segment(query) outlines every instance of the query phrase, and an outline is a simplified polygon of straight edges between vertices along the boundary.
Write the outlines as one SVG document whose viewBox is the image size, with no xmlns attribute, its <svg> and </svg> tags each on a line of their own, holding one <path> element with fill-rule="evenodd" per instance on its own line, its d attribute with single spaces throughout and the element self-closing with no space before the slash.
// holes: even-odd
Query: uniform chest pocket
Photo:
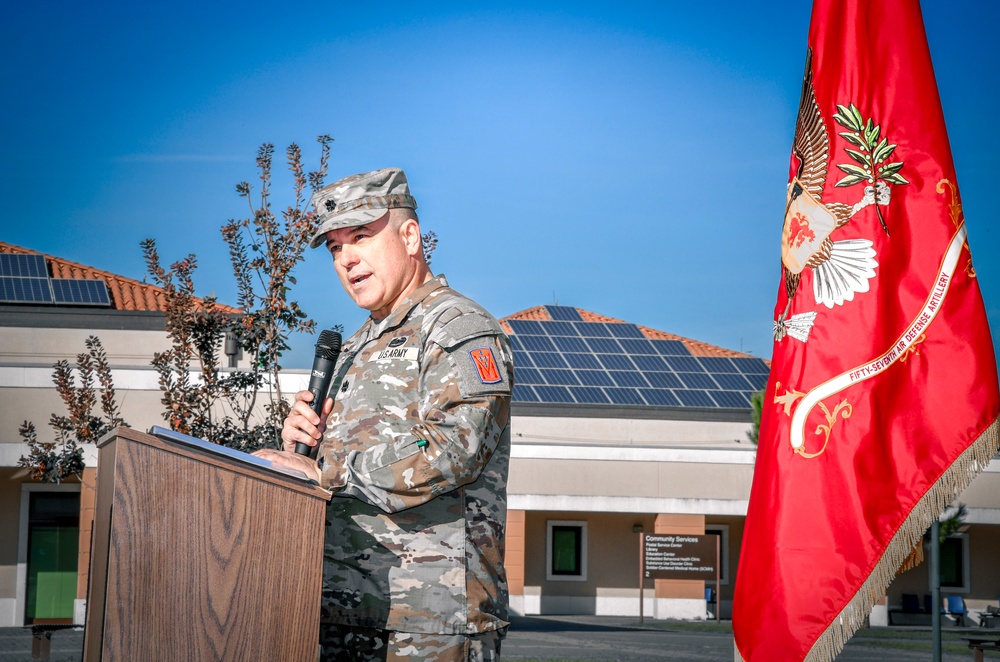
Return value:
<svg viewBox="0 0 1000 662">
<path fill-rule="evenodd" d="M 337 398 L 344 403 L 370 410 L 400 407 L 413 400 L 419 384 L 421 349 L 413 344 L 402 344 L 395 347 L 390 343 L 369 349 L 354 357 L 353 364 L 341 382 Z"/>
</svg>

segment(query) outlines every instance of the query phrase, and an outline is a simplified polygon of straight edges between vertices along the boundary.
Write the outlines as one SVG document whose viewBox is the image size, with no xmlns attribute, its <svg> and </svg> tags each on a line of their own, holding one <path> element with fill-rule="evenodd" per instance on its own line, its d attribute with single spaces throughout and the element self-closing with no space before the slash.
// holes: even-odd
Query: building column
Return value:
<svg viewBox="0 0 1000 662">
<path fill-rule="evenodd" d="M 705 620 L 707 613 L 707 604 L 705 598 L 705 582 L 701 580 L 678 580 L 656 579 L 654 583 L 655 587 L 655 597 L 653 617 L 659 619 Z M 659 535 L 679 534 L 684 535 L 705 535 L 705 515 L 658 514 L 654 526 L 654 534 Z"/>
<path fill-rule="evenodd" d="M 881 598 L 875 602 L 869 617 L 869 625 L 875 627 L 884 627 L 889 625 L 888 612 L 888 604 L 887 597 L 884 593 Z"/>
<path fill-rule="evenodd" d="M 74 603 L 73 624 L 85 624 L 87 592 L 91 557 L 92 532 L 95 513 L 96 489 L 96 468 L 85 468 L 81 477 L 79 528 L 78 574 L 78 581 Z"/>
<path fill-rule="evenodd" d="M 508 510 L 507 514 L 504 564 L 506 572 L 510 601 L 510 609 L 513 615 L 525 615 L 524 581 L 525 577 L 525 510 Z"/>
</svg>

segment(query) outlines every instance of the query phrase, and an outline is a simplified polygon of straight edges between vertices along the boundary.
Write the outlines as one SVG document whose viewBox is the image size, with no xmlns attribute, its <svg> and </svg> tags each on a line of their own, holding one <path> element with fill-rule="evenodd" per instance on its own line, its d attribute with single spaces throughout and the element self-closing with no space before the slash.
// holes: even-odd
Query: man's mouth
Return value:
<svg viewBox="0 0 1000 662">
<path fill-rule="evenodd" d="M 364 275 L 359 275 L 351 278 L 350 281 L 352 285 L 358 285 L 366 280 L 370 277 L 370 274 L 362 274 Z"/>
</svg>

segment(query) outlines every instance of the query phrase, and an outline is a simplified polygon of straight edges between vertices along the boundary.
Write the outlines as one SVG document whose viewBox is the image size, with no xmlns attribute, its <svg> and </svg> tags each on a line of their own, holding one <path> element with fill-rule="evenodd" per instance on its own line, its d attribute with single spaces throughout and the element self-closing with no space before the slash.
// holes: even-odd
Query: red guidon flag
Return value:
<svg viewBox="0 0 1000 662">
<path fill-rule="evenodd" d="M 815 0 L 792 155 L 782 239 L 782 271 L 774 317 L 775 341 L 735 592 L 733 622 L 738 661 L 832 660 L 861 624 L 931 523 L 997 453 L 1000 403 L 994 350 L 970 252 L 957 182 L 917 0 Z"/>
</svg>

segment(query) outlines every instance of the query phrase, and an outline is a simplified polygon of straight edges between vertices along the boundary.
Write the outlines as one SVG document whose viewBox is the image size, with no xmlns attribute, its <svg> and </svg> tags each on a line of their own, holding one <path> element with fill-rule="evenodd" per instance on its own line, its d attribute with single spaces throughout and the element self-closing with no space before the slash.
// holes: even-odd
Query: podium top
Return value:
<svg viewBox="0 0 1000 662">
<path fill-rule="evenodd" d="M 242 451 L 230 448 L 159 426 L 152 426 L 146 433 L 130 428 L 120 427 L 108 433 L 97 442 L 97 447 L 101 448 L 118 438 L 123 438 L 202 460 L 221 467 L 227 466 L 241 472 L 251 471 L 271 482 L 278 482 L 324 499 L 328 501 L 333 495 L 301 471 L 282 466 Z"/>
<path fill-rule="evenodd" d="M 316 481 L 307 477 L 305 473 L 299 470 L 282 466 L 242 451 L 206 441 L 199 438 L 181 433 L 159 426 L 153 426 L 148 430 L 148 434 L 155 436 L 166 441 L 180 443 L 213 453 L 226 456 L 235 460 L 267 469 L 299 479 L 314 485 L 319 485 Z"/>
</svg>

